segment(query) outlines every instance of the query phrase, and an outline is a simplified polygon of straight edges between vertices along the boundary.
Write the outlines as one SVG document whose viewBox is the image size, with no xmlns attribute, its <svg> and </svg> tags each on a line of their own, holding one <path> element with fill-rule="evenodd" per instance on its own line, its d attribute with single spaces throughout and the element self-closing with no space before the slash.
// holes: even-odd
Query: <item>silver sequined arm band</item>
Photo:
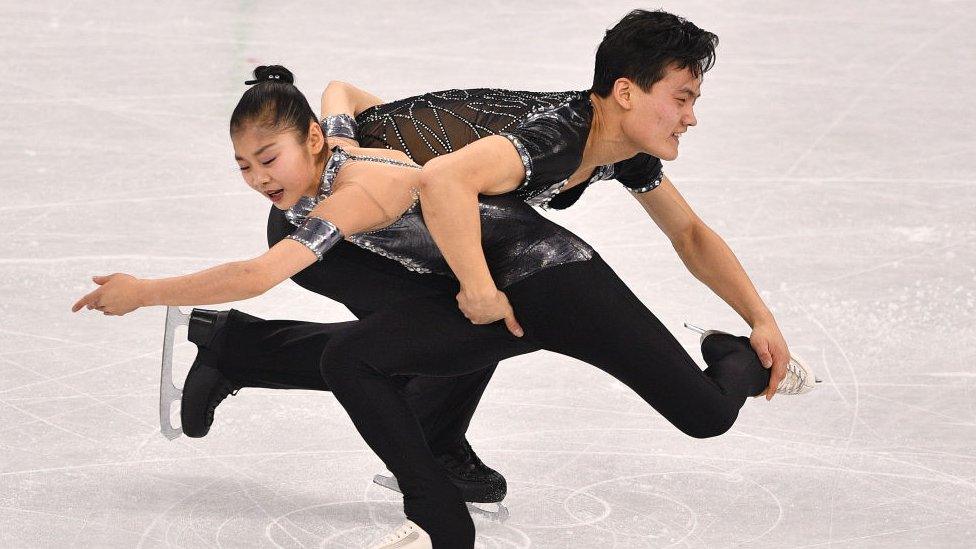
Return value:
<svg viewBox="0 0 976 549">
<path fill-rule="evenodd" d="M 661 183 L 664 176 L 663 171 L 659 171 L 657 176 L 647 184 L 641 187 L 637 188 L 632 188 L 628 187 L 631 193 L 635 194 L 639 194 L 647 192 L 652 190 L 658 187 Z"/>
<path fill-rule="evenodd" d="M 338 114 L 324 117 L 320 122 L 326 137 L 339 137 L 357 140 L 358 127 L 354 118 L 347 114 Z"/>
<path fill-rule="evenodd" d="M 296 231 L 287 237 L 299 242 L 309 248 L 316 256 L 320 262 L 323 258 L 324 254 L 338 242 L 343 239 L 343 234 L 332 222 L 316 217 L 308 217 Z"/>
</svg>

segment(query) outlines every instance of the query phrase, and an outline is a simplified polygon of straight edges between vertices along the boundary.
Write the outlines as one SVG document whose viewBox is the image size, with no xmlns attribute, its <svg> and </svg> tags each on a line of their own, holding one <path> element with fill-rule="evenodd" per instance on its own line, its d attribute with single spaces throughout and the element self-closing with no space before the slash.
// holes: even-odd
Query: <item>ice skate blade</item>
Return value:
<svg viewBox="0 0 976 549">
<path fill-rule="evenodd" d="M 699 334 L 704 334 L 706 330 L 702 328 L 692 324 L 685 322 L 683 326 L 687 328 L 690 330 Z"/>
<path fill-rule="evenodd" d="M 494 503 L 476 503 L 466 502 L 467 508 L 472 517 L 480 517 L 490 522 L 503 523 L 507 521 L 510 517 L 510 511 L 502 502 Z"/>
<path fill-rule="evenodd" d="M 380 474 L 376 474 L 373 479 L 374 483 L 380 486 L 396 492 L 402 494 L 397 481 L 395 477 Z"/>
<path fill-rule="evenodd" d="M 171 422 L 171 407 L 173 402 L 181 401 L 182 391 L 173 384 L 172 367 L 174 340 L 176 327 L 189 325 L 190 314 L 184 313 L 177 307 L 168 306 L 166 315 L 163 348 L 161 370 L 159 407 L 161 432 L 167 439 L 172 440 L 180 436 L 183 432 L 181 427 L 174 427 Z"/>
</svg>

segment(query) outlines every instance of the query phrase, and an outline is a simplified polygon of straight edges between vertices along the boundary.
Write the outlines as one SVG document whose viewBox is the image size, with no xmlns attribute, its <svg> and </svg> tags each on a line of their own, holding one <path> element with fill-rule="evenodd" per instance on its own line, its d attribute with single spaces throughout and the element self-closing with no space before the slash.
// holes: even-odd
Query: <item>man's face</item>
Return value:
<svg viewBox="0 0 976 549">
<path fill-rule="evenodd" d="M 700 96 L 701 78 L 695 78 L 689 68 L 677 70 L 673 66 L 668 68 L 663 79 L 653 84 L 649 92 L 645 92 L 635 85 L 630 86 L 630 100 L 632 108 L 626 111 L 622 123 L 622 128 L 625 134 L 639 150 L 665 160 L 672 160 L 677 157 L 680 137 L 689 127 L 698 124 L 693 110 L 696 99 Z"/>
</svg>

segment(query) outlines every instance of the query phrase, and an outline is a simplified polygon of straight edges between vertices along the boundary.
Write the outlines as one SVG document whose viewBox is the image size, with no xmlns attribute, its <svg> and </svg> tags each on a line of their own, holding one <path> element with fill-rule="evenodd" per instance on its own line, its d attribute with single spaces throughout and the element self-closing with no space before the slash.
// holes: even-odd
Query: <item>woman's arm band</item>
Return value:
<svg viewBox="0 0 976 549">
<path fill-rule="evenodd" d="M 319 261 L 321 261 L 325 253 L 344 237 L 341 231 L 330 221 L 316 217 L 309 216 L 295 232 L 287 237 L 292 239 L 308 247 L 316 256 Z"/>
<path fill-rule="evenodd" d="M 347 114 L 337 114 L 324 117 L 320 122 L 326 137 L 339 137 L 357 140 L 358 127 L 354 118 Z"/>
</svg>

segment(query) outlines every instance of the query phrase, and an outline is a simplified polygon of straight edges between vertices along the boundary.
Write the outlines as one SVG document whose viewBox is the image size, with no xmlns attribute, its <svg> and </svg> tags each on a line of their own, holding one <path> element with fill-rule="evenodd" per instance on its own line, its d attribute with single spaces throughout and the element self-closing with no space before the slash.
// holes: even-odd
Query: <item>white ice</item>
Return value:
<svg viewBox="0 0 976 549">
<path fill-rule="evenodd" d="M 664 2 L 721 38 L 717 67 L 705 78 L 696 127 L 682 140 L 682 154 L 665 169 L 695 211 L 730 244 L 773 312 L 792 349 L 812 363 L 824 383 L 810 395 L 748 401 L 731 433 L 697 441 L 680 433 L 616 381 L 567 358 L 541 352 L 502 363 L 468 432 L 476 451 L 509 479 L 511 519 L 502 524 L 477 521 L 480 547 L 969 547 L 976 535 L 976 352 L 976 134 L 976 36 L 972 1 L 765 2 Z M 243 185 L 226 135 L 229 116 L 255 64 L 281 63 L 291 68 L 313 105 L 329 79 L 347 80 L 388 99 L 435 89 L 488 86 L 543 90 L 586 89 L 591 82 L 592 56 L 604 31 L 636 4 L 618 1 L 427 3 L 7 1 L 0 4 L 0 128 L 0 223 L 0 547 L 360 547 L 401 520 L 399 500 L 369 482 L 382 468 L 330 393 L 246 389 L 220 406 L 209 437 L 168 441 L 160 435 L 156 407 L 163 308 L 147 308 L 121 318 L 68 312 L 72 302 L 93 287 L 90 276 L 117 272 L 160 278 L 262 253 L 268 204 Z M 682 321 L 748 334 L 748 327 L 732 309 L 689 274 L 663 235 L 618 184 L 594 186 L 574 208 L 551 216 L 591 242 L 698 360 L 696 335 L 681 328 Z M 351 319 L 344 307 L 287 283 L 258 299 L 232 305 L 263 317 L 331 321 Z M 181 345 L 183 373 L 194 349 Z"/>
</svg>

